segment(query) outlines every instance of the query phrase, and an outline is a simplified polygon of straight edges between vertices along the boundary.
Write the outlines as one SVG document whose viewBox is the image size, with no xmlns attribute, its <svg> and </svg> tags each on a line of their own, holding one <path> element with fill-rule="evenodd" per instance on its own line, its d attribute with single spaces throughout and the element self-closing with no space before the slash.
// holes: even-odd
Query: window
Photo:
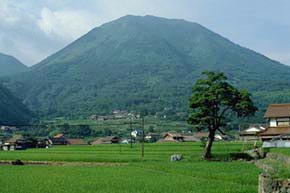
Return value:
<svg viewBox="0 0 290 193">
<path fill-rule="evenodd" d="M 277 125 L 280 126 L 290 125 L 290 119 L 288 118 L 278 118 L 276 119 L 277 121 Z"/>
</svg>

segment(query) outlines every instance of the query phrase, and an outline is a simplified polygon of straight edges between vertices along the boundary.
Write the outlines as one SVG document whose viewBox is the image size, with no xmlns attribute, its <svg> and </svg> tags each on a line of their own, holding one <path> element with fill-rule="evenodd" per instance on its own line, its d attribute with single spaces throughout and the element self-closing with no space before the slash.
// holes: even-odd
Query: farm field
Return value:
<svg viewBox="0 0 290 193">
<path fill-rule="evenodd" d="M 269 149 L 271 151 L 269 152 L 284 154 L 282 155 L 290 156 L 290 149 L 288 148 L 273 148 Z"/>
<path fill-rule="evenodd" d="M 206 162 L 200 160 L 202 149 L 201 144 L 197 143 L 184 143 L 164 144 L 145 144 L 145 157 L 143 162 L 140 157 L 140 145 L 134 144 L 134 149 L 130 149 L 129 145 L 68 146 L 56 147 L 49 149 L 35 149 L 24 151 L 0 152 L 0 160 L 13 160 L 17 159 L 26 160 L 42 160 L 76 162 L 123 162 L 119 165 L 81 166 L 65 166 L 31 165 L 20 166 L 0 165 L 0 192 L 10 193 L 39 193 L 37 192 L 84 193 L 94 192 L 101 193 L 161 193 L 165 192 L 188 193 L 199 193 L 203 192 L 212 193 L 225 193 L 238 192 L 242 193 L 257 192 L 257 188 L 259 169 L 255 165 L 250 163 L 237 161 L 229 162 Z M 242 143 L 228 142 L 223 142 L 214 144 L 213 152 L 217 155 L 223 157 L 227 156 L 229 153 L 240 152 L 242 148 L 249 148 L 252 144 L 243 145 Z M 186 159 L 180 162 L 171 163 L 167 160 L 172 153 L 182 153 Z"/>
</svg>

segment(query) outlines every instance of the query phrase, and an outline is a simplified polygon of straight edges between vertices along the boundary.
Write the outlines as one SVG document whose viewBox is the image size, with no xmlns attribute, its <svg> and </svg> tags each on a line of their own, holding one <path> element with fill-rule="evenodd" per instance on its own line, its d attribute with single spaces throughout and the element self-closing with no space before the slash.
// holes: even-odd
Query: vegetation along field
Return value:
<svg viewBox="0 0 290 193">
<path fill-rule="evenodd" d="M 143 161 L 141 158 L 141 146 L 135 143 L 132 150 L 129 145 L 108 145 L 86 146 L 70 146 L 54 147 L 50 149 L 32 149 L 25 151 L 4 151 L 0 152 L 0 160 L 16 160 L 14 159 L 41 161 L 41 160 L 62 162 L 63 165 L 26 165 L 22 166 L 0 165 L 0 192 L 22 193 L 55 192 L 85 193 L 92 192 L 113 193 L 117 192 L 128 193 L 134 192 L 151 193 L 175 192 L 186 193 L 192 192 L 196 193 L 201 192 L 215 193 L 228 192 L 240 192 L 242 193 L 257 192 L 257 182 L 259 171 L 254 164 L 241 161 L 217 161 L 207 162 L 201 161 L 202 147 L 201 143 L 177 143 L 171 144 L 167 143 L 158 144 L 145 144 L 145 156 Z M 214 145 L 213 152 L 215 156 L 227 160 L 227 156 L 231 153 L 235 153 L 240 152 L 244 149 L 250 148 L 253 144 L 245 144 L 237 142 L 221 142 Z M 175 153 L 184 154 L 184 160 L 180 162 L 169 162 L 169 156 Z M 100 165 L 95 165 L 97 161 Z"/>
</svg>

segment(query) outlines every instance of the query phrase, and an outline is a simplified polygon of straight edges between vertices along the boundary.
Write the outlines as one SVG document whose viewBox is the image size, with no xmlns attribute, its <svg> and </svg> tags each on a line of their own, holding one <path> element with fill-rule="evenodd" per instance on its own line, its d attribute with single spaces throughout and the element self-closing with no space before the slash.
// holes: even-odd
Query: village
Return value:
<svg viewBox="0 0 290 193">
<path fill-rule="evenodd" d="M 0 139 L 0 149 L 5 151 L 22 150 L 33 148 L 50 148 L 54 146 L 65 145 L 87 145 L 110 144 L 119 144 L 148 143 L 163 143 L 202 142 L 206 142 L 209 134 L 208 132 L 198 131 L 190 132 L 192 131 L 185 132 L 171 131 L 156 133 L 149 130 L 143 132 L 141 129 L 128 131 L 128 137 L 123 137 L 116 135 L 110 135 L 88 140 L 84 138 L 70 138 L 65 135 L 67 134 L 59 133 L 51 137 L 46 137 L 28 136 L 26 137 L 17 133 L 22 130 L 16 127 L 8 126 L 1 126 L 0 129 L 1 133 L 11 133 L 7 136 L 3 135 Z M 246 130 L 236 131 L 236 135 L 230 135 L 219 133 L 215 133 L 215 141 L 227 141 L 258 142 L 263 142 L 263 147 L 290 147 L 290 122 L 290 104 L 270 104 L 264 116 L 265 120 L 265 124 L 251 124 Z M 116 119 L 127 120 L 129 117 L 140 118 L 139 114 L 135 115 L 126 111 L 115 110 L 117 111 L 113 111 L 113 115 L 103 116 L 98 116 L 94 115 L 89 117 L 91 119 L 100 121 Z"/>
</svg>

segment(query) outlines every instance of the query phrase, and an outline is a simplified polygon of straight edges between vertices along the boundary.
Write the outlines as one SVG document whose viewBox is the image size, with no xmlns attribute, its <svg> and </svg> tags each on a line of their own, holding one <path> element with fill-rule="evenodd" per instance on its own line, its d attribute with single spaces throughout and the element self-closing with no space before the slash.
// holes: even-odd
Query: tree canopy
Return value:
<svg viewBox="0 0 290 193">
<path fill-rule="evenodd" d="M 201 74 L 207 76 L 202 79 L 198 79 L 192 89 L 192 95 L 190 99 L 190 107 L 192 111 L 188 120 L 190 124 L 197 125 L 201 129 L 207 129 L 209 133 L 208 139 L 205 150 L 204 154 L 204 158 L 207 159 L 211 158 L 211 149 L 214 138 L 216 131 L 220 131 L 223 135 L 222 127 L 226 125 L 226 119 L 229 113 L 234 113 L 238 117 L 244 117 L 254 115 L 257 110 L 254 104 L 248 91 L 244 90 L 239 90 L 227 82 L 227 78 L 223 73 L 206 71 Z"/>
</svg>

